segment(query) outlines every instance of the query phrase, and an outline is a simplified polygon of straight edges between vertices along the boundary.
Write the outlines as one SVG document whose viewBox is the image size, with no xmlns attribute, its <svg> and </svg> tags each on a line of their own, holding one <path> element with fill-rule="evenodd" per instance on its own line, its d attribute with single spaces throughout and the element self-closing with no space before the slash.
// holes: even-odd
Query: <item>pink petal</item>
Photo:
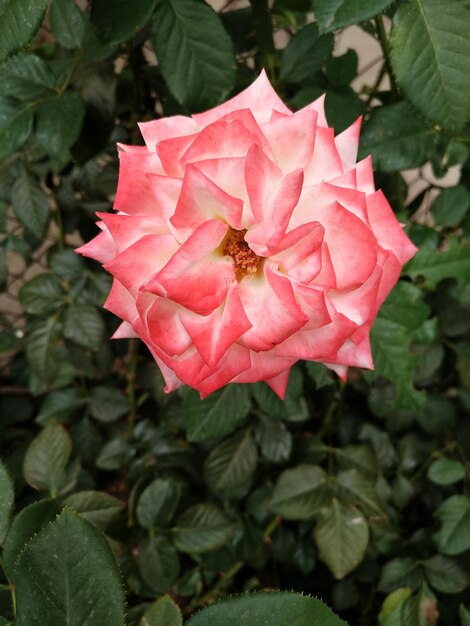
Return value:
<svg viewBox="0 0 470 626">
<path fill-rule="evenodd" d="M 244 157 L 252 145 L 256 144 L 261 147 L 262 142 L 256 134 L 247 130 L 240 121 L 236 120 L 231 122 L 216 122 L 205 128 L 199 133 L 191 144 L 181 157 L 181 162 L 183 165 L 213 158 L 223 158 Z"/>
<path fill-rule="evenodd" d="M 217 250 L 228 231 L 228 226 L 220 220 L 215 219 L 206 222 L 197 228 L 194 232 L 170 259 L 166 265 L 143 286 L 144 290 L 170 299 L 201 315 L 207 315 L 220 305 L 225 298 L 230 282 L 236 280 L 232 260 L 222 256 Z"/>
<path fill-rule="evenodd" d="M 120 324 L 120 325 L 114 333 L 111 338 L 113 339 L 134 338 L 138 338 L 139 336 L 134 330 L 132 326 L 129 322 L 125 321 Z"/>
<path fill-rule="evenodd" d="M 158 208 L 155 203 L 155 198 L 151 184 L 146 174 L 152 172 L 159 173 L 158 170 L 147 169 L 139 156 L 132 153 L 120 151 L 119 155 L 120 161 L 120 170 L 117 190 L 114 205 L 115 210 L 130 214 L 151 215 L 157 217 L 159 216 Z"/>
<path fill-rule="evenodd" d="M 235 378 L 233 382 L 242 383 L 250 383 L 262 381 L 266 381 L 275 377 L 281 374 L 291 367 L 298 359 L 287 357 L 279 357 L 270 352 L 251 352 L 251 367 L 240 374 Z"/>
<path fill-rule="evenodd" d="M 131 293 L 135 297 L 137 297 L 140 287 L 162 268 L 171 256 L 176 252 L 178 245 L 171 235 L 146 235 L 113 259 L 104 265 L 104 268 L 119 280 Z"/>
<path fill-rule="evenodd" d="M 257 79 L 245 90 L 227 102 L 212 109 L 206 112 L 194 115 L 192 116 L 200 126 L 205 126 L 219 119 L 223 116 L 233 111 L 241 109 L 251 109 L 258 124 L 270 120 L 272 109 L 290 116 L 291 112 L 284 104 L 274 91 L 264 70 L 263 70 Z"/>
<path fill-rule="evenodd" d="M 186 135 L 190 135 L 198 132 L 199 127 L 195 120 L 186 116 L 173 116 L 140 123 L 138 125 L 147 147 L 150 151 L 155 151 L 156 146 L 159 142 L 168 138 L 174 138 Z"/>
<path fill-rule="evenodd" d="M 259 351 L 269 350 L 302 327 L 309 320 L 296 301 L 290 279 L 276 272 L 267 264 L 264 269 L 264 277 L 259 277 L 242 280 L 239 286 L 240 297 L 246 314 L 253 327 L 248 330 L 239 340 L 241 344 L 252 350 Z"/>
<path fill-rule="evenodd" d="M 314 149 L 312 159 L 305 171 L 305 185 L 309 186 L 322 181 L 328 181 L 343 174 L 343 169 L 342 162 L 335 143 L 333 129 L 320 126 L 317 126 Z"/>
<path fill-rule="evenodd" d="M 372 195 L 367 197 L 367 208 L 371 227 L 379 243 L 384 249 L 391 250 L 398 259 L 402 265 L 411 259 L 418 250 L 403 231 L 382 191 L 380 190 Z"/>
<path fill-rule="evenodd" d="M 280 266 L 280 270 L 285 270 L 292 278 L 299 282 L 308 283 L 312 281 L 318 274 L 321 268 L 322 256 L 321 246 L 323 241 L 324 229 L 317 221 L 302 225 L 291 231 L 281 239 L 277 246 L 272 246 L 268 240 L 268 248 L 271 254 L 271 260 Z"/>
<path fill-rule="evenodd" d="M 173 138 L 169 138 L 162 141 L 158 144 L 156 149 L 162 163 L 164 170 L 168 176 L 179 178 L 183 176 L 184 170 L 181 160 L 184 154 L 199 135 L 191 135 Z"/>
<path fill-rule="evenodd" d="M 300 168 L 305 169 L 310 162 L 312 158 L 315 140 L 317 112 L 310 110 L 302 110 L 290 116 L 284 116 L 267 124 L 264 124 L 262 128 L 264 134 L 268 140 L 274 154 L 276 162 L 283 172 L 287 173 Z"/>
<path fill-rule="evenodd" d="M 131 324 L 133 323 L 138 316 L 135 300 L 128 290 L 116 279 L 114 278 L 110 292 L 104 304 L 104 308 Z"/>
<path fill-rule="evenodd" d="M 116 251 L 116 246 L 114 240 L 109 232 L 107 228 L 106 228 L 89 242 L 76 249 L 75 252 L 87 257 L 92 258 L 103 264 L 114 258 Z M 98 227 L 101 223 L 97 223 Z"/>
<path fill-rule="evenodd" d="M 202 223 L 214 218 L 224 220 L 233 227 L 240 230 L 242 226 L 241 222 L 243 205 L 242 201 L 228 195 L 213 183 L 193 165 L 188 165 L 186 169 L 180 196 L 171 222 L 176 228 L 191 232 Z"/>
<path fill-rule="evenodd" d="M 161 234 L 162 230 L 166 230 L 164 221 L 158 215 L 154 216 L 134 216 L 124 214 L 106 213 L 97 213 L 108 229 L 114 241 L 117 255 L 147 234 Z"/>
<path fill-rule="evenodd" d="M 332 290 L 328 292 L 328 297 L 334 305 L 337 311 L 341 313 L 359 325 L 364 324 L 375 317 L 377 308 L 376 306 L 378 293 L 382 278 L 383 272 L 379 266 L 376 266 L 372 274 L 364 283 L 354 290 L 336 291 Z"/>
<path fill-rule="evenodd" d="M 159 347 L 171 356 L 182 354 L 191 346 L 192 342 L 181 321 L 179 314 L 181 307 L 170 300 L 163 298 L 157 297 L 147 313 L 145 321 L 152 344 Z"/>
<path fill-rule="evenodd" d="M 369 335 L 366 335 L 362 341 L 362 342 L 357 345 L 350 340 L 347 340 L 340 349 L 336 357 L 335 362 L 340 365 L 358 367 L 368 369 L 374 369 L 373 361 L 371 351 Z"/>
<path fill-rule="evenodd" d="M 355 165 L 357 157 L 362 116 L 361 116 L 350 126 L 341 133 L 335 138 L 335 143 L 343 163 L 344 169 L 347 170 L 351 169 Z"/>
<path fill-rule="evenodd" d="M 372 159 L 369 155 L 355 166 L 356 178 L 356 188 L 360 191 L 362 191 L 367 194 L 371 194 L 375 192 L 375 188 L 372 165 Z"/>
<path fill-rule="evenodd" d="M 290 374 L 290 367 L 276 376 L 272 378 L 265 380 L 265 383 L 283 400 L 285 396 Z"/>
<path fill-rule="evenodd" d="M 324 103 L 326 94 L 324 94 L 314 101 L 298 111 L 298 113 L 306 111 L 312 111 L 316 112 L 318 116 L 317 119 L 317 124 L 323 127 L 327 127 L 328 125 L 325 115 L 324 107 Z"/>
<path fill-rule="evenodd" d="M 329 251 L 336 278 L 336 285 L 338 289 L 342 289 L 360 285 L 370 276 L 377 262 L 377 242 L 369 228 L 357 217 L 336 203 L 329 206 L 317 206 L 312 211 L 312 218 L 321 223 L 325 230 L 325 238 Z M 319 281 L 318 276 L 315 282 Z"/>
<path fill-rule="evenodd" d="M 187 332 L 206 364 L 210 367 L 215 367 L 228 349 L 242 334 L 250 328 L 251 324 L 246 315 L 239 296 L 236 282 L 231 284 L 225 300 L 220 307 L 207 316 L 200 316 L 184 310 L 181 314 L 181 320 Z"/>
</svg>

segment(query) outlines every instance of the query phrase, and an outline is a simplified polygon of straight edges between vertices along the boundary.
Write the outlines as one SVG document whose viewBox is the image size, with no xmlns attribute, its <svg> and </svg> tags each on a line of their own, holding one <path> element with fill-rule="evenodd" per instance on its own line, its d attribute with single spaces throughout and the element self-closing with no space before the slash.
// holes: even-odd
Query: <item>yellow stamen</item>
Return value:
<svg viewBox="0 0 470 626">
<path fill-rule="evenodd" d="M 257 256 L 251 249 L 244 238 L 247 230 L 236 230 L 230 227 L 222 245 L 222 251 L 223 255 L 228 255 L 232 257 L 234 264 L 236 275 L 238 281 L 245 277 L 254 277 L 258 271 L 262 257 Z"/>
</svg>

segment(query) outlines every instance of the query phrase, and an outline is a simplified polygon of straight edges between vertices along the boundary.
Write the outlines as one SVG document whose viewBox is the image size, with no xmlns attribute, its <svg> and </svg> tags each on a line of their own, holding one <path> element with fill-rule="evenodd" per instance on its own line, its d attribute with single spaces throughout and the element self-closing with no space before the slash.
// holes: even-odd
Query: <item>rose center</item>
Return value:
<svg viewBox="0 0 470 626">
<path fill-rule="evenodd" d="M 258 271 L 262 257 L 257 256 L 251 249 L 244 238 L 247 230 L 236 230 L 230 227 L 222 245 L 222 251 L 223 255 L 228 255 L 232 257 L 238 282 L 245 277 L 254 277 Z"/>
</svg>

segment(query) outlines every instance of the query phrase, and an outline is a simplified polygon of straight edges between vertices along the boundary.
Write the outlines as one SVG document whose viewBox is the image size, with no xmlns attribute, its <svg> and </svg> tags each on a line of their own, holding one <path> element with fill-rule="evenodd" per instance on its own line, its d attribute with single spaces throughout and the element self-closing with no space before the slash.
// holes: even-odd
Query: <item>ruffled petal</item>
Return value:
<svg viewBox="0 0 470 626">
<path fill-rule="evenodd" d="M 147 158 L 143 159 L 137 154 L 119 151 L 120 164 L 120 168 L 118 184 L 114 205 L 115 210 L 128 214 L 151 215 L 155 217 L 161 217 L 158 206 L 155 201 L 155 198 L 152 186 L 147 174 L 151 173 L 162 174 L 161 168 L 152 168 L 147 162 Z M 146 154 L 157 159 L 156 155 Z"/>
<path fill-rule="evenodd" d="M 101 263 L 105 263 L 111 260 L 116 255 L 116 246 L 113 238 L 106 227 L 102 222 L 98 222 L 97 226 L 105 229 L 89 242 L 75 249 L 75 252 L 82 255 L 96 260 Z"/>
<path fill-rule="evenodd" d="M 269 350 L 305 325 L 308 319 L 295 299 L 293 288 L 289 278 L 273 270 L 267 263 L 264 268 L 264 277 L 258 277 L 244 280 L 240 283 L 239 290 L 241 300 L 246 314 L 252 326 L 239 340 L 241 344 L 252 350 L 259 351 Z"/>
<path fill-rule="evenodd" d="M 200 128 L 194 119 L 186 116 L 172 116 L 147 122 L 139 123 L 138 126 L 146 144 L 147 148 L 151 151 L 155 151 L 156 145 L 163 140 L 197 133 Z"/>
<path fill-rule="evenodd" d="M 146 235 L 113 259 L 104 264 L 104 268 L 119 280 L 129 291 L 135 297 L 137 297 L 140 287 L 162 268 L 168 261 L 169 258 L 176 252 L 178 245 L 171 235 Z"/>
<path fill-rule="evenodd" d="M 343 165 L 335 143 L 334 134 L 334 129 L 327 127 L 317 126 L 313 155 L 310 163 L 305 171 L 305 185 L 308 186 L 324 181 L 328 181 L 343 174 Z"/>
<path fill-rule="evenodd" d="M 277 245 L 272 245 L 268 240 L 268 248 L 271 255 L 271 260 L 280 266 L 281 271 L 285 271 L 295 280 L 302 283 L 310 283 L 319 273 L 321 269 L 322 257 L 321 247 L 323 242 L 324 228 L 317 222 L 311 222 L 307 224 L 304 224 L 293 230 L 283 237 Z"/>
<path fill-rule="evenodd" d="M 361 124 L 362 122 L 362 115 L 353 124 L 347 128 L 335 138 L 335 143 L 341 158 L 345 170 L 349 170 L 355 165 L 357 157 Z"/>
<path fill-rule="evenodd" d="M 249 87 L 239 94 L 225 103 L 203 113 L 193 115 L 193 117 L 200 126 L 205 126 L 219 119 L 223 116 L 233 111 L 241 109 L 250 109 L 259 125 L 270 120 L 272 111 L 274 110 L 287 115 L 291 115 L 291 111 L 284 104 L 272 87 L 263 69 L 259 76 Z"/>
<path fill-rule="evenodd" d="M 411 259 L 418 250 L 403 231 L 382 191 L 378 191 L 372 195 L 367 197 L 367 208 L 370 224 L 380 246 L 385 249 L 392 251 L 402 265 Z"/>
<path fill-rule="evenodd" d="M 219 219 L 224 220 L 235 229 L 242 229 L 242 218 L 243 202 L 230 196 L 212 182 L 193 165 L 188 165 L 185 172 L 182 188 L 174 214 L 171 218 L 171 223 L 178 229 L 185 232 L 189 235 L 201 224 L 211 219 Z"/>
<path fill-rule="evenodd" d="M 228 226 L 220 220 L 210 220 L 198 227 L 161 270 L 143 285 L 142 289 L 160 296 L 165 297 L 201 315 L 207 315 L 220 305 L 225 298 L 230 282 L 235 281 L 235 276 L 232 259 L 223 256 L 217 251 L 227 232 Z"/>
<path fill-rule="evenodd" d="M 197 315 L 186 310 L 181 312 L 181 320 L 183 325 L 205 363 L 210 367 L 215 367 L 228 349 L 236 340 L 252 326 L 245 312 L 238 293 L 238 287 L 235 282 L 230 287 L 225 300 L 220 307 L 207 316 Z"/>
</svg>

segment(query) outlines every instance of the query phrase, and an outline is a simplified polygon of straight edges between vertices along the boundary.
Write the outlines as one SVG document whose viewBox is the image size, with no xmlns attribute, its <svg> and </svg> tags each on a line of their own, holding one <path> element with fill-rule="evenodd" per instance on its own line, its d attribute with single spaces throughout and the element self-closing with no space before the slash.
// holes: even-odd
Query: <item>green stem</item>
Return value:
<svg viewBox="0 0 470 626">
<path fill-rule="evenodd" d="M 131 407 L 128 419 L 128 434 L 130 438 L 132 435 L 137 413 L 136 391 L 135 387 L 137 364 L 137 344 L 135 339 L 129 339 L 129 355 L 130 359 L 127 375 L 127 384 L 126 391 Z"/>
<path fill-rule="evenodd" d="M 391 64 L 390 53 L 390 49 L 388 39 L 383 20 L 383 16 L 378 16 L 375 20 L 376 30 L 381 48 L 384 56 L 386 68 L 389 75 L 390 80 L 391 84 L 391 90 L 394 97 L 397 101 L 399 98 L 399 92 L 397 86 L 395 82 Z"/>
<path fill-rule="evenodd" d="M 250 0 L 252 10 L 255 35 L 259 48 L 261 63 L 266 70 L 271 82 L 275 84 L 275 70 L 276 52 L 274 42 L 272 20 L 267 0 Z"/>
<path fill-rule="evenodd" d="M 16 600 L 16 592 L 14 584 L 12 582 L 8 576 L 6 572 L 2 557 L 0 557 L 0 567 L 3 571 L 8 584 L 8 588 L 10 591 L 12 600 L 13 614 L 15 618 L 16 616 L 17 609 Z"/>
</svg>

